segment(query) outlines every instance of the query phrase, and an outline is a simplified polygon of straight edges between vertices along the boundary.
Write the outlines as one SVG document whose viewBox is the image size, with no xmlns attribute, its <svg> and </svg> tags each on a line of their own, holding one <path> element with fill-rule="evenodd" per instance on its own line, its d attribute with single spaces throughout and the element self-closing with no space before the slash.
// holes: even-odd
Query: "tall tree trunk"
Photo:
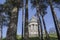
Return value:
<svg viewBox="0 0 60 40">
<path fill-rule="evenodd" d="M 60 35 L 60 21 L 58 21 L 58 22 L 59 28 L 58 26 L 59 33 Z"/>
<path fill-rule="evenodd" d="M 45 32 L 46 36 L 46 40 L 50 40 L 49 35 L 47 31 L 44 19 L 43 15 L 42 18 L 42 19 L 44 27 Z"/>
<path fill-rule="evenodd" d="M 40 20 L 40 24 L 41 32 L 41 40 L 43 40 L 43 33 L 42 22 Z"/>
<path fill-rule="evenodd" d="M 14 7 L 11 11 L 10 13 L 11 13 L 10 17 L 11 15 L 10 19 L 10 23 L 9 26 L 7 30 L 7 35 L 6 40 L 17 40 L 16 37 L 17 31 L 17 27 L 18 15 L 18 7 Z"/>
<path fill-rule="evenodd" d="M 37 5 L 36 10 L 37 10 L 37 17 L 38 17 L 38 35 L 39 35 L 39 39 L 43 40 L 43 29 L 42 29 L 42 23 L 39 14 L 41 13 L 39 12 L 39 4 L 37 3 L 37 0 L 36 0 L 36 5 Z M 41 36 L 40 36 L 39 26 L 40 26 L 40 30 L 41 30 Z M 41 38 L 40 38 L 41 37 Z"/>
<path fill-rule="evenodd" d="M 24 33 L 24 40 L 29 40 L 28 37 L 29 39 L 28 27 L 28 0 L 26 0 L 25 9 L 25 22 Z"/>
<path fill-rule="evenodd" d="M 2 26 L 0 24 L 0 40 L 2 40 Z"/>
<path fill-rule="evenodd" d="M 24 0 L 22 0 L 23 4 L 22 2 L 22 40 L 23 40 L 23 34 L 24 22 Z"/>
<path fill-rule="evenodd" d="M 39 39 L 42 40 L 43 40 L 43 32 L 42 23 L 39 15 L 38 18 L 38 31 Z"/>
<path fill-rule="evenodd" d="M 0 40 L 2 40 L 2 27 L 3 23 L 2 22 L 2 18 L 0 14 Z"/>
<path fill-rule="evenodd" d="M 39 40 L 41 39 L 40 36 L 40 24 L 41 26 L 40 22 L 40 18 L 38 16 L 37 24 L 38 22 L 38 32 Z"/>
<path fill-rule="evenodd" d="M 58 25 L 56 24 L 58 24 L 56 15 L 53 8 L 51 0 L 50 0 L 49 4 L 50 2 L 50 6 L 53 18 L 56 30 L 58 38 L 58 40 L 60 40 L 60 35 L 58 29 Z"/>
</svg>

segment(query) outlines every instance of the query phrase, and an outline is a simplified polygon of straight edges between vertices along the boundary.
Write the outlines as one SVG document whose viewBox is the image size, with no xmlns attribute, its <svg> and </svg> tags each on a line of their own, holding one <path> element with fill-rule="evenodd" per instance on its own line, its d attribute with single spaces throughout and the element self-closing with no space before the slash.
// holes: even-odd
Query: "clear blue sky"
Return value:
<svg viewBox="0 0 60 40">
<path fill-rule="evenodd" d="M 48 6 L 47 13 L 44 18 L 45 20 L 46 25 L 47 29 L 48 31 L 50 27 L 54 27 L 54 25 L 52 15 L 50 10 L 50 6 L 49 8 Z M 20 35 L 22 31 L 21 32 L 22 28 L 22 11 L 20 9 L 19 14 L 18 20 L 18 24 L 17 28 L 18 26 L 17 30 L 17 34 Z M 29 20 L 36 12 L 36 10 L 34 8 L 32 11 L 31 7 L 31 4 L 29 3 L 28 7 L 29 5 Z M 5 26 L 3 29 L 3 37 L 5 37 L 6 36 L 6 32 L 7 28 Z M 56 7 L 55 10 L 56 14 L 57 12 L 57 17 L 60 18 L 60 12 Z M 0 0 L 0 4 L 1 3 L 5 2 L 5 0 Z"/>
</svg>

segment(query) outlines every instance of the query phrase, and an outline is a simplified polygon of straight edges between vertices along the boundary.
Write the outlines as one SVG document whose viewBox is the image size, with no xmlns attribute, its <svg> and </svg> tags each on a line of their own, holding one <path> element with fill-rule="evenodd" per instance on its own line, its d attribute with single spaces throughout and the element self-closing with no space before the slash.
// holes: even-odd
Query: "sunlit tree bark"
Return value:
<svg viewBox="0 0 60 40">
<path fill-rule="evenodd" d="M 6 0 L 6 4 L 8 4 L 9 9 L 8 7 L 9 11 L 7 11 L 10 16 L 10 22 L 8 27 L 7 32 L 6 40 L 17 40 L 16 36 L 17 34 L 17 28 L 18 16 L 19 8 L 21 7 L 20 4 L 21 0 Z"/>
<path fill-rule="evenodd" d="M 16 37 L 17 32 L 17 28 L 18 16 L 18 7 L 15 7 L 11 10 L 10 15 L 11 13 L 10 17 L 11 15 L 10 20 L 9 26 L 7 30 L 7 35 L 6 40 L 17 40 Z"/>
</svg>

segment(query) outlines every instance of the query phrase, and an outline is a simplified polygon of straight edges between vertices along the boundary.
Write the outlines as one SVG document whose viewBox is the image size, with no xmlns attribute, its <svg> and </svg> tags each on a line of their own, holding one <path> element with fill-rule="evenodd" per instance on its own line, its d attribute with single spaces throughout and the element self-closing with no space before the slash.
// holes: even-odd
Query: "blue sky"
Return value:
<svg viewBox="0 0 60 40">
<path fill-rule="evenodd" d="M 54 27 L 54 24 L 52 16 L 50 9 L 50 7 L 49 8 L 48 6 L 47 13 L 44 18 L 45 19 L 45 23 L 46 23 L 47 30 L 49 30 L 50 27 Z M 20 9 L 18 18 L 18 22 L 17 26 L 18 24 L 17 29 L 17 34 L 20 35 L 22 31 L 21 32 L 22 28 L 22 24 L 21 26 L 22 22 L 22 11 Z M 31 9 L 31 4 L 29 3 L 28 7 L 29 5 L 29 20 L 36 12 L 36 10 L 35 9 Z M 56 7 L 54 11 L 55 11 L 59 20 L 60 17 L 60 12 Z M 3 30 L 3 37 L 7 36 L 6 35 L 7 27 L 4 27 Z M 5 2 L 5 0 L 0 0 L 0 4 L 1 3 Z"/>
</svg>

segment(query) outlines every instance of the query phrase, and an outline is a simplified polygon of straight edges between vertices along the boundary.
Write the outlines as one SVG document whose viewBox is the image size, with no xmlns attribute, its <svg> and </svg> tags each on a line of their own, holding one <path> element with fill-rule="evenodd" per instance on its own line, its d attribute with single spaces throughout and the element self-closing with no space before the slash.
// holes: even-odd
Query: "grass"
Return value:
<svg viewBox="0 0 60 40">
<path fill-rule="evenodd" d="M 39 40 L 39 38 L 37 37 L 31 37 L 33 38 L 29 38 L 29 40 Z M 59 40 L 57 38 L 51 37 L 50 36 L 50 40 Z M 18 39 L 16 40 L 23 40 L 20 38 Z M 2 39 L 5 40 L 7 39 Z M 45 38 L 44 40 L 46 40 Z"/>
<path fill-rule="evenodd" d="M 50 40 L 58 40 L 57 37 L 57 35 L 55 34 L 50 34 L 49 37 L 50 35 Z"/>
<path fill-rule="evenodd" d="M 37 37 L 31 37 L 33 38 L 29 38 L 29 40 L 39 40 L 39 38 Z"/>
<path fill-rule="evenodd" d="M 48 35 L 50 36 L 50 40 L 58 40 L 57 37 L 57 35 L 53 34 Z M 29 40 L 39 40 L 39 38 L 37 37 L 30 37 Z M 22 40 L 21 36 L 18 35 L 17 38 L 17 40 Z M 2 40 L 7 40 L 5 38 Z M 45 36 L 44 39 L 45 40 L 46 40 Z"/>
</svg>

